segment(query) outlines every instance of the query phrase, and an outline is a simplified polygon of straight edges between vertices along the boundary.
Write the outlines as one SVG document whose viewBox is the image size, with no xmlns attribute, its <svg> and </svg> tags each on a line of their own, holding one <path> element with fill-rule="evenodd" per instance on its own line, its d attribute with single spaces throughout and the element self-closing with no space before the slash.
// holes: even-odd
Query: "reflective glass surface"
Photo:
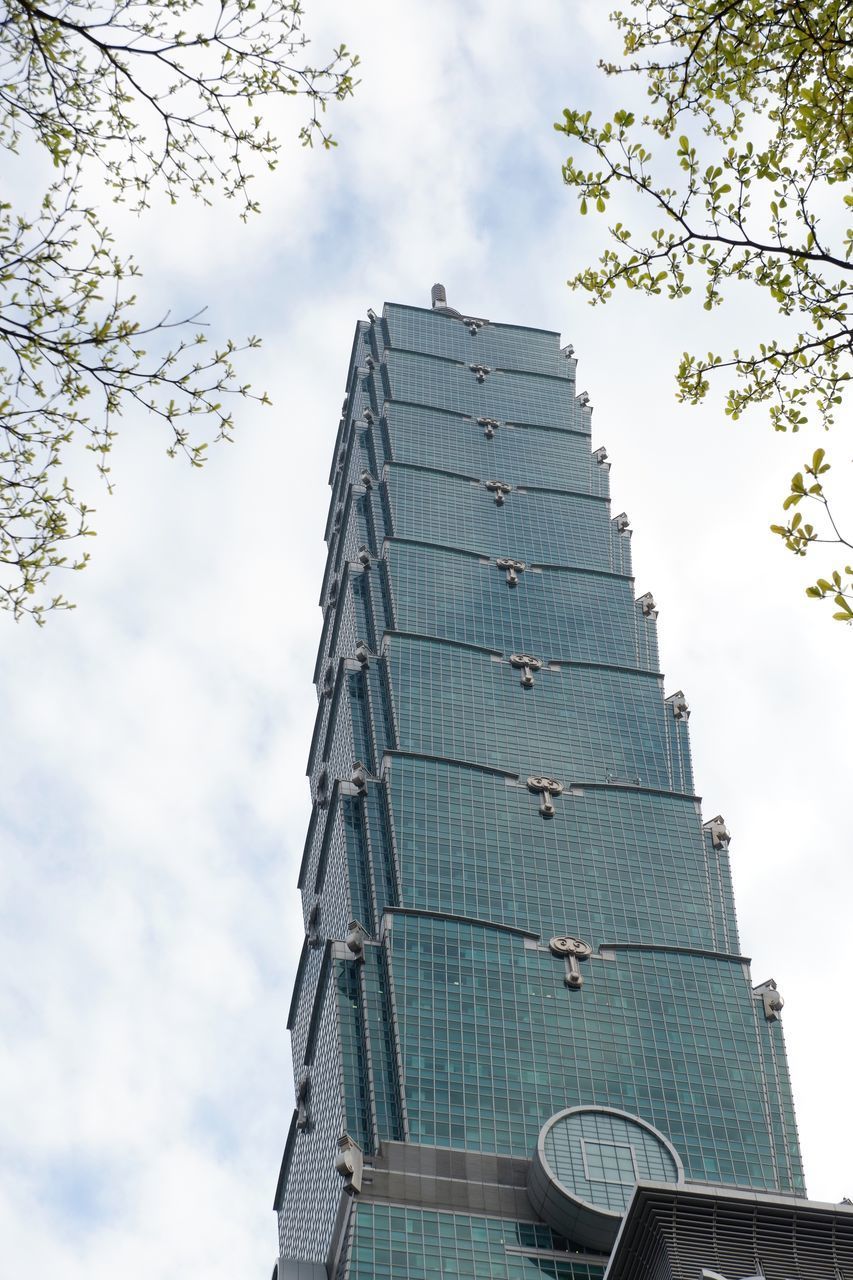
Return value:
<svg viewBox="0 0 853 1280">
<path fill-rule="evenodd" d="M 525 1200 L 524 1173 L 545 1122 L 570 1106 L 617 1108 L 655 1127 L 675 1149 L 688 1179 L 773 1192 L 802 1193 L 803 1183 L 781 1022 L 767 1018 L 737 936 L 727 840 L 704 824 L 694 788 L 685 698 L 666 688 L 659 669 L 655 602 L 634 590 L 630 529 L 610 508 L 607 463 L 590 441 L 590 411 L 575 396 L 574 365 L 553 333 L 394 304 L 358 325 L 331 471 L 327 568 L 320 592 L 324 618 L 315 672 L 319 709 L 307 768 L 314 804 L 300 875 L 306 934 L 291 1010 L 296 1108 L 276 1194 L 281 1256 L 327 1266 L 337 1280 L 416 1280 L 449 1275 L 494 1280 L 600 1280 L 606 1261 L 557 1236 Z M 666 1164 L 655 1145 L 594 1124 L 576 1153 L 586 1184 L 621 1212 L 636 1176 Z M 549 944 L 562 936 L 586 944 L 574 959 Z M 339 1154 L 339 1141 L 365 1161 L 361 1172 Z M 404 1163 L 406 1153 L 419 1152 L 417 1175 Z"/>
</svg>

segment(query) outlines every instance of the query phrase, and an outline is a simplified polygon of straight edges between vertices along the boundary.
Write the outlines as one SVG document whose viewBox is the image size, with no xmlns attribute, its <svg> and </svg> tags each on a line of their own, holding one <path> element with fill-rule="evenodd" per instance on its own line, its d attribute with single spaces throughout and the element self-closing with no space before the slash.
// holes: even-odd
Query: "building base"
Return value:
<svg viewBox="0 0 853 1280">
<path fill-rule="evenodd" d="M 638 1183 L 614 1246 L 605 1280 L 754 1280 L 853 1280 L 853 1206 L 824 1204 L 800 1199 L 707 1186 Z"/>
</svg>

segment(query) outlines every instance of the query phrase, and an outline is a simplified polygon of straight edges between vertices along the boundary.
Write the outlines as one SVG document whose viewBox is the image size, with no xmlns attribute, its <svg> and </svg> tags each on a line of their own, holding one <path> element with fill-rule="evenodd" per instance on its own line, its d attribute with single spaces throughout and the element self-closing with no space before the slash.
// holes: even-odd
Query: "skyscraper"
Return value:
<svg viewBox="0 0 853 1280">
<path fill-rule="evenodd" d="M 296 1102 L 275 1199 L 279 1220 L 279 1280 L 473 1277 L 599 1280 L 630 1203 L 630 1238 L 613 1264 L 632 1276 L 625 1249 L 656 1256 L 654 1219 L 744 1213 L 757 1240 L 756 1206 L 795 1205 L 804 1188 L 775 983 L 755 984 L 736 932 L 725 822 L 703 819 L 693 785 L 685 694 L 664 689 L 659 669 L 654 598 L 634 592 L 629 518 L 610 512 L 607 451 L 591 447 L 591 406 L 575 385 L 575 359 L 556 334 L 460 315 L 436 285 L 431 310 L 393 304 L 357 325 L 331 473 L 322 633 L 315 672 L 319 702 L 308 767 L 314 804 L 300 874 L 306 934 L 290 1010 Z M 722 1225 L 696 1246 L 709 1269 L 725 1258 Z"/>
</svg>

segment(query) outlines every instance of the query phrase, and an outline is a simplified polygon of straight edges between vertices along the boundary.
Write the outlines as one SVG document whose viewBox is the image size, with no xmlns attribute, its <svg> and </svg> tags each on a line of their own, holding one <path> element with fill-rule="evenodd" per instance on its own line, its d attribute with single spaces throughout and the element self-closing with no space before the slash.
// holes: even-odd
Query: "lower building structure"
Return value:
<svg viewBox="0 0 853 1280">
<path fill-rule="evenodd" d="M 847 1206 L 810 1206 L 805 1194 L 776 984 L 756 981 L 740 945 L 731 887 L 728 832 L 721 816 L 704 819 L 693 780 L 685 693 L 666 689 L 659 667 L 656 601 L 634 587 L 628 516 L 610 511 L 607 451 L 592 447 L 590 398 L 576 391 L 576 360 L 554 332 L 494 323 L 455 311 L 436 285 L 431 309 L 390 304 L 357 324 L 331 473 L 322 631 L 315 673 L 319 707 L 307 765 L 314 804 L 300 872 L 305 934 L 290 1011 L 296 1102 L 274 1201 L 280 1227 L 276 1280 L 419 1280 L 451 1276 L 493 1280 L 640 1280 L 743 1280 L 853 1280 L 853 1216 Z"/>
</svg>

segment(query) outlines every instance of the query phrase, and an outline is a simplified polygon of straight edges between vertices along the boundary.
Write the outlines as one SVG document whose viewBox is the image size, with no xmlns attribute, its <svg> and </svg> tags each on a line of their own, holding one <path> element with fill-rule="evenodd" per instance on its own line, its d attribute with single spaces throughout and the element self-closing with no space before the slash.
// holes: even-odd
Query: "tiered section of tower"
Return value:
<svg viewBox="0 0 853 1280">
<path fill-rule="evenodd" d="M 604 1266 L 538 1221 L 524 1187 L 542 1124 L 565 1107 L 594 1106 L 620 1109 L 652 1125 L 673 1144 L 688 1180 L 786 1192 L 803 1187 L 780 1025 L 766 993 L 753 991 L 748 963 L 740 954 L 730 884 L 727 832 L 719 820 L 703 825 L 693 785 L 684 695 L 666 696 L 658 666 L 655 601 L 634 597 L 628 520 L 610 513 L 607 453 L 590 445 L 591 408 L 575 387 L 575 361 L 553 333 L 483 322 L 451 312 L 390 305 L 357 327 L 332 470 L 322 634 L 315 673 L 319 702 L 308 766 L 314 806 L 300 874 L 306 933 L 290 1014 L 297 1102 L 276 1195 L 282 1261 L 298 1259 L 352 1280 L 441 1275 L 526 1276 L 551 1254 L 549 1276 L 596 1278 Z M 548 944 L 563 936 L 587 944 L 576 954 Z"/>
</svg>

